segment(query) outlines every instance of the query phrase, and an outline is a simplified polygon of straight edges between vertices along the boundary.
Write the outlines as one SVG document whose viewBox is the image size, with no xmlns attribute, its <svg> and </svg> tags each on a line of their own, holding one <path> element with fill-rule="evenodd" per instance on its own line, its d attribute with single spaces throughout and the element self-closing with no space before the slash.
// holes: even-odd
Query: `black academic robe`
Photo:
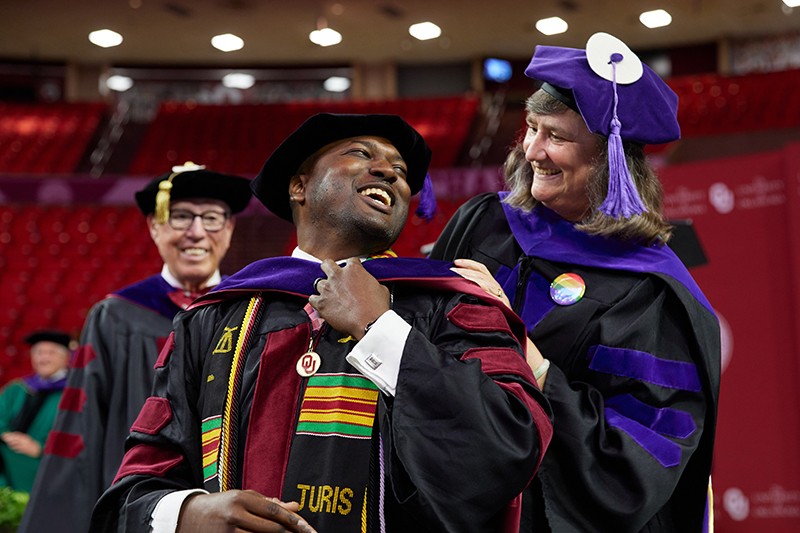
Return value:
<svg viewBox="0 0 800 533">
<path fill-rule="evenodd" d="M 541 205 L 528 214 L 500 203 L 497 193 L 476 196 L 457 211 L 432 250 L 433 259 L 470 258 L 484 263 L 503 286 L 516 312 L 524 319 L 530 337 L 551 364 L 543 391 L 553 407 L 555 435 L 533 484 L 524 496 L 523 531 L 673 531 L 677 532 L 702 531 L 707 516 L 705 511 L 714 437 L 720 373 L 719 325 L 713 310 L 677 257 L 667 247 L 639 246 L 585 234 Z M 584 280 L 585 293 L 579 301 L 555 303 L 558 275 L 576 273 Z"/>
<path fill-rule="evenodd" d="M 98 531 L 118 527 L 136 530 L 148 523 L 157 501 L 169 491 L 197 487 L 213 491 L 241 488 L 300 503 L 300 514 L 320 532 L 378 532 L 382 522 L 388 532 L 460 532 L 517 531 L 519 508 L 515 499 L 531 479 L 551 434 L 547 408 L 519 346 L 525 330 L 508 309 L 450 272 L 446 263 L 407 259 L 374 259 L 363 265 L 393 292 L 393 310 L 413 327 L 404 347 L 395 396 L 386 396 L 345 360 L 355 341 L 324 325 L 315 336 L 305 307 L 316 277 L 324 276 L 318 264 L 290 257 L 257 261 L 176 318 L 174 335 L 159 358 L 154 391 L 134 424 L 117 480 L 98 502 L 91 525 Z M 296 366 L 311 343 L 323 362 L 314 376 L 301 377 Z"/>
<path fill-rule="evenodd" d="M 181 310 L 168 295 L 175 290 L 159 275 L 155 275 L 118 291 L 94 305 L 87 316 L 55 422 L 47 442 L 32 494 L 19 531 L 40 532 L 50 531 L 84 533 L 88 530 L 92 509 L 96 501 L 113 480 L 122 460 L 125 439 L 130 431 L 130 427 L 150 394 L 154 372 L 153 365 L 171 330 L 173 316 Z"/>
</svg>

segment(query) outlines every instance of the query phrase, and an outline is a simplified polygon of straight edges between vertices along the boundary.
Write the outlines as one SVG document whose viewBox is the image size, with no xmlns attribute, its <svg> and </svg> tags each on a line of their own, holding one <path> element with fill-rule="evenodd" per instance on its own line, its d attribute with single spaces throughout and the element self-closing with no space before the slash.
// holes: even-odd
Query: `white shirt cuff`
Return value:
<svg viewBox="0 0 800 533">
<path fill-rule="evenodd" d="M 346 360 L 361 373 L 370 380 L 384 393 L 391 396 L 395 395 L 398 374 L 406 341 L 411 330 L 411 326 L 394 311 L 390 310 L 382 315 L 372 326 L 364 337 L 356 344 L 351 352 L 346 356 Z"/>
<path fill-rule="evenodd" d="M 180 513 L 183 503 L 187 497 L 195 493 L 202 493 L 207 494 L 208 492 L 202 489 L 189 489 L 179 491 L 171 492 L 160 499 L 152 512 L 150 526 L 152 533 L 175 533 L 177 528 Z"/>
</svg>

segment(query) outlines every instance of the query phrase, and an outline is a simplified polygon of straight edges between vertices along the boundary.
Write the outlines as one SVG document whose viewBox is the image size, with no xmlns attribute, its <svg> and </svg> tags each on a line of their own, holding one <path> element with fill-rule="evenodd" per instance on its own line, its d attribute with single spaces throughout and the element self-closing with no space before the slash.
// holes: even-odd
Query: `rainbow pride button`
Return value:
<svg viewBox="0 0 800 533">
<path fill-rule="evenodd" d="M 575 304 L 582 298 L 585 292 L 585 282 L 580 276 L 574 273 L 565 273 L 558 276 L 550 285 L 550 294 L 551 298 L 556 304 L 564 306 Z"/>
</svg>

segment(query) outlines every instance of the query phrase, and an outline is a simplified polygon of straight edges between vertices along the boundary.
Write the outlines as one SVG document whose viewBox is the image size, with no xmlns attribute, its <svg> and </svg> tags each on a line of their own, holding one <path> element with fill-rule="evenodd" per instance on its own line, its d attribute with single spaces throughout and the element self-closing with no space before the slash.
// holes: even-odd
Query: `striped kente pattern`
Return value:
<svg viewBox="0 0 800 533">
<path fill-rule="evenodd" d="M 371 381 L 361 375 L 339 374 L 317 374 L 309 378 L 302 403 L 297 430 L 298 434 L 329 437 L 334 436 L 361 439 L 370 439 L 378 395 L 378 389 Z"/>
<path fill-rule="evenodd" d="M 203 464 L 203 470 L 204 482 L 208 481 L 217 475 L 219 444 L 221 429 L 222 415 L 211 417 L 202 421 L 202 442 Z"/>
</svg>

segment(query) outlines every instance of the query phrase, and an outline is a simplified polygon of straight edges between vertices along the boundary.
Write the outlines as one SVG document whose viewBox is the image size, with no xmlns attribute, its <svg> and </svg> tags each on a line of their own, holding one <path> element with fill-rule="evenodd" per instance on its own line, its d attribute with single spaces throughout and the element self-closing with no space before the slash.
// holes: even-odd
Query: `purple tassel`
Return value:
<svg viewBox="0 0 800 533">
<path fill-rule="evenodd" d="M 418 207 L 415 212 L 417 216 L 427 221 L 431 220 L 436 212 L 437 206 L 433 185 L 429 174 L 426 174 L 420 194 Z"/>
<path fill-rule="evenodd" d="M 629 218 L 635 215 L 640 215 L 647 210 L 640 197 L 628 169 L 620 133 L 621 129 L 621 123 L 617 115 L 617 108 L 618 98 L 615 72 L 616 72 L 615 64 L 622 59 L 621 54 L 613 54 L 611 58 L 614 98 L 613 117 L 610 126 L 611 131 L 608 140 L 609 181 L 607 195 L 599 209 L 605 214 L 614 218 Z"/>
</svg>

